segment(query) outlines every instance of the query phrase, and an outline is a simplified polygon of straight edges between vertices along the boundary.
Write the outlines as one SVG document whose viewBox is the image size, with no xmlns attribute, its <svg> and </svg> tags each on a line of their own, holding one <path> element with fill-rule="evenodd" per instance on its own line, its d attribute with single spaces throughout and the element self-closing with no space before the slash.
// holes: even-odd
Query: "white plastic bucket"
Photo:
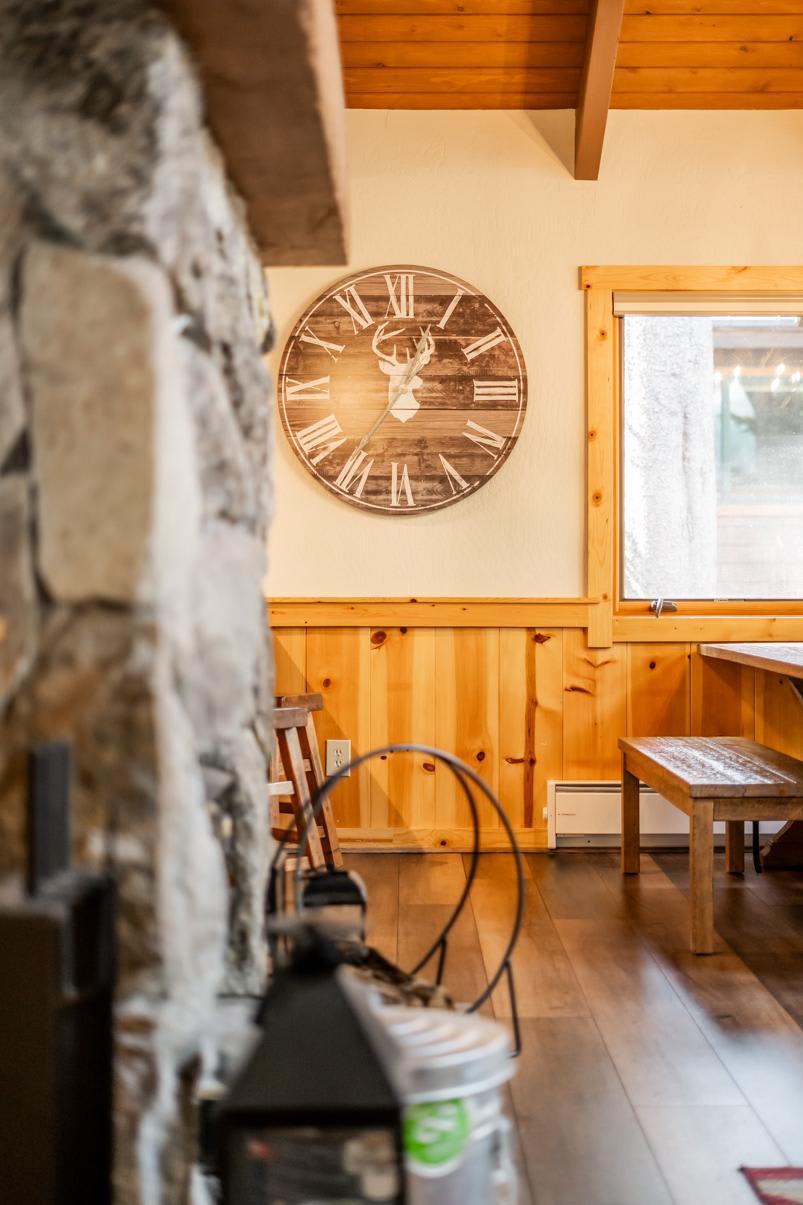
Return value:
<svg viewBox="0 0 803 1205">
<path fill-rule="evenodd" d="M 507 1032 L 501 1025 L 484 1017 L 438 1009 L 412 1009 L 405 1007 L 386 1007 L 377 1012 L 394 1054 L 395 1071 L 405 1104 L 404 1143 L 409 1205 L 515 1205 L 517 1198 L 516 1170 L 512 1155 L 511 1126 L 503 1112 L 502 1087 L 514 1074 Z"/>
</svg>

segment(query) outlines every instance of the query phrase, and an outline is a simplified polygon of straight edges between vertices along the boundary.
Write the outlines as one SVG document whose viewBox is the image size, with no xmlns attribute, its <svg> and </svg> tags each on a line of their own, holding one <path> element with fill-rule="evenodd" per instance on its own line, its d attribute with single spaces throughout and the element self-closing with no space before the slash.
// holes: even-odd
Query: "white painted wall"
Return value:
<svg viewBox="0 0 803 1205">
<path fill-rule="evenodd" d="M 583 264 L 696 263 L 803 263 L 803 112 L 614 112 L 610 119 L 600 182 L 575 182 L 570 173 L 574 120 L 572 112 L 412 112 L 352 111 L 348 123 L 353 225 L 351 269 L 407 262 L 447 269 L 475 284 L 501 308 L 517 333 L 526 357 L 530 388 L 527 418 L 517 447 L 494 479 L 469 499 L 430 515 L 402 518 L 371 515 L 339 502 L 312 480 L 289 449 L 277 419 L 276 483 L 277 507 L 270 540 L 267 591 L 272 596 L 568 596 L 584 594 L 584 360 L 582 296 L 577 287 L 577 268 Z M 344 269 L 282 269 L 268 273 L 280 349 L 298 315 L 322 288 L 345 273 Z"/>
</svg>

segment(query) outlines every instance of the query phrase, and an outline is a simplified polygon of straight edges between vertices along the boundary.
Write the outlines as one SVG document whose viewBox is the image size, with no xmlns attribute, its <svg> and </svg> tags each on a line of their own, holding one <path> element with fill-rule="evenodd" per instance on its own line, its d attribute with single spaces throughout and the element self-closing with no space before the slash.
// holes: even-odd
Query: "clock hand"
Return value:
<svg viewBox="0 0 803 1205">
<path fill-rule="evenodd" d="M 421 337 L 415 346 L 415 354 L 383 412 L 379 416 L 368 432 L 357 445 L 356 452 L 362 451 L 369 441 L 390 413 L 401 395 L 405 392 L 411 380 L 416 376 L 419 369 L 427 363 L 431 355 L 428 345 L 431 327 L 422 330 Z"/>
</svg>

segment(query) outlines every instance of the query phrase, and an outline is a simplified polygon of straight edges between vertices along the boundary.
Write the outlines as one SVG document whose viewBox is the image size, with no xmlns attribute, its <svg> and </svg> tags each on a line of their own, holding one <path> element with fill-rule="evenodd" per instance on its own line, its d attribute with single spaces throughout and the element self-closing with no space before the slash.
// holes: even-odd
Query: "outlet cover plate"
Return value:
<svg viewBox="0 0 803 1205">
<path fill-rule="evenodd" d="M 351 762 L 351 741 L 346 739 L 326 740 L 326 760 L 325 771 L 328 778 L 332 776 Z M 350 777 L 350 770 L 343 776 Z"/>
</svg>

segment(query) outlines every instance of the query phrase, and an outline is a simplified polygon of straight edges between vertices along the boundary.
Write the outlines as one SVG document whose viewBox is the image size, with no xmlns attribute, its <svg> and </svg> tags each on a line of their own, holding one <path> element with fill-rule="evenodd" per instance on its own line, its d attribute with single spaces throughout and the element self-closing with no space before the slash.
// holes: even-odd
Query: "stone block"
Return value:
<svg viewBox="0 0 803 1205">
<path fill-rule="evenodd" d="M 26 419 L 23 401 L 18 356 L 11 317 L 0 308 L 0 472 L 24 431 Z"/>
<path fill-rule="evenodd" d="M 36 243 L 25 258 L 21 325 L 24 366 L 31 401 L 33 456 L 39 496 L 39 568 L 47 588 L 57 600 L 76 602 L 97 599 L 119 602 L 150 602 L 156 595 L 151 555 L 154 541 L 158 442 L 180 390 L 174 340 L 170 331 L 172 305 L 167 281 L 157 268 L 139 260 L 113 261 L 56 245 Z M 182 507 L 185 490 L 180 491 L 173 509 L 173 552 L 180 557 L 184 535 L 191 535 L 196 518 Z M 185 454 L 184 447 L 160 447 L 160 457 Z"/>
<path fill-rule="evenodd" d="M 20 251 L 22 235 L 22 215 L 19 195 L 4 172 L 0 168 L 0 472 L 21 435 L 26 423 L 13 321 L 12 291 L 16 262 Z"/>
<path fill-rule="evenodd" d="M 23 222 L 22 199 L 18 188 L 11 180 L 7 171 L 0 166 L 0 310 L 10 310 L 10 296 L 12 289 L 13 271 L 16 260 L 21 250 L 23 237 Z M 0 6 L 0 18 L 3 10 Z"/>
<path fill-rule="evenodd" d="M 88 606 L 78 611 L 57 607 L 41 627 L 35 671 L 17 693 L 4 721 L 0 753 L 0 870 L 16 869 L 22 864 L 25 828 L 23 805 L 27 748 L 33 742 L 55 739 L 69 740 L 73 748 L 74 776 L 72 807 L 73 857 L 76 862 L 100 865 L 113 858 L 118 878 L 119 991 L 134 990 L 144 977 L 160 972 L 162 960 L 156 879 L 158 852 L 157 805 L 158 769 L 154 675 L 157 635 L 151 624 L 120 609 Z"/>
<path fill-rule="evenodd" d="M 159 775 L 158 842 L 158 891 L 165 978 L 165 996 L 160 1017 L 163 1046 L 176 1066 L 188 1051 L 196 1050 L 213 1011 L 223 975 L 227 923 L 228 895 L 223 857 L 204 798 L 204 785 L 191 721 L 174 686 L 167 656 L 162 657 L 158 671 L 158 753 Z"/>
<path fill-rule="evenodd" d="M 202 752 L 211 751 L 250 722 L 260 695 L 263 650 L 266 631 L 261 582 L 265 564 L 265 549 L 262 541 L 239 527 L 221 522 L 208 524 L 203 536 L 193 597 L 192 618 L 195 643 L 189 656 L 183 656 L 180 665 L 181 688 L 191 713 Z"/>
<path fill-rule="evenodd" d="M 181 339 L 187 395 L 193 414 L 197 460 L 201 486 L 201 502 L 204 521 L 222 520 L 241 525 L 254 534 L 264 529 L 264 509 L 262 499 L 262 485 L 252 470 L 244 437 L 233 413 L 227 387 L 219 367 L 209 354 L 186 337 Z"/>
<path fill-rule="evenodd" d="M 117 1000 L 115 1200 L 125 1205 L 201 1201 L 192 1178 L 194 1103 L 190 1073 L 222 982 L 258 989 L 263 979 L 262 904 L 269 841 L 264 756 L 269 700 L 263 581 L 269 494 L 270 387 L 262 356 L 272 337 L 264 275 L 225 167 L 203 124 L 201 97 L 191 59 L 167 20 L 146 0 L 59 0 L 53 5 L 0 0 L 4 39 L 0 77 L 0 148 L 14 178 L 0 173 L 0 473 L 0 611 L 13 610 L 12 638 L 0 647 L 0 705 L 6 699 L 0 744 L 0 870 L 21 864 L 25 755 L 29 741 L 60 737 L 74 747 L 73 843 L 75 860 L 115 863 L 118 878 L 120 971 Z M 213 827 L 212 815 L 228 819 L 225 853 Z"/>
<path fill-rule="evenodd" d="M 165 181 L 154 173 L 160 155 L 175 153 L 175 141 L 163 150 L 162 134 L 166 113 L 181 111 L 187 144 L 182 162 L 174 159 L 173 195 L 185 174 L 182 167 L 193 159 L 202 126 L 200 97 L 189 58 L 175 32 L 152 5 L 141 0 L 60 0 L 57 4 L 21 3 L 17 0 L 0 0 L 4 69 L 0 76 L 0 133 L 6 162 L 13 163 L 20 192 L 24 195 L 27 220 L 35 233 L 107 254 L 153 253 L 163 259 L 154 245 L 148 215 L 152 207 L 177 216 L 177 203 L 154 196 L 154 183 L 162 190 Z"/>
<path fill-rule="evenodd" d="M 265 754 L 251 729 L 243 729 L 234 739 L 225 743 L 217 753 L 220 766 L 231 775 L 231 783 L 218 799 L 218 806 L 231 825 L 231 838 L 226 844 L 226 861 L 231 890 L 226 966 L 226 987 L 231 992 L 259 992 L 264 989 L 266 969 L 266 953 L 263 934 L 264 914 L 264 896 L 269 858 L 274 847 L 269 832 L 269 813 L 266 786 L 267 775 Z"/>
<path fill-rule="evenodd" d="M 228 393 L 230 411 L 238 425 L 249 467 L 249 476 L 258 488 L 258 529 L 264 536 L 270 501 L 267 486 L 271 423 L 272 386 L 261 354 L 273 340 L 265 278 L 244 220 L 242 203 L 228 184 L 224 167 L 214 147 L 207 143 L 194 197 L 188 200 L 171 264 L 189 317 L 200 326 Z"/>
<path fill-rule="evenodd" d="M 30 502 L 30 486 L 26 475 L 15 474 L 0 477 L 0 617 L 5 627 L 5 634 L 0 637 L 0 710 L 27 674 L 36 655 L 38 610 L 31 549 L 32 525 Z"/>
</svg>

